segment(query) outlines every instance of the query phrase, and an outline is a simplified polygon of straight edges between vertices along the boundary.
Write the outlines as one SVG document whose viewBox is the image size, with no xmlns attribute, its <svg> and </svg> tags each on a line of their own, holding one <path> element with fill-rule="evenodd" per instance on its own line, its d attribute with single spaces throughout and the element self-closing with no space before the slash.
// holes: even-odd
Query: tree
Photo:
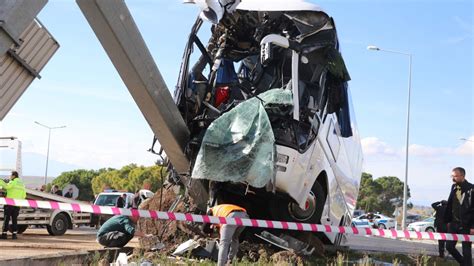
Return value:
<svg viewBox="0 0 474 266">
<path fill-rule="evenodd" d="M 359 194 L 356 207 L 358 209 L 363 209 L 368 212 L 372 212 L 377 211 L 380 207 L 379 201 L 379 196 L 382 190 L 382 188 L 378 183 L 374 181 L 371 174 L 363 172 L 362 176 L 359 190 Z"/>
<path fill-rule="evenodd" d="M 47 184 L 48 191 L 50 190 L 52 185 L 57 185 L 62 189 L 68 184 L 74 184 L 79 190 L 78 200 L 87 201 L 94 201 L 94 195 L 98 194 L 106 189 L 113 189 L 131 192 L 147 187 L 154 192 L 162 187 L 162 183 L 166 178 L 166 168 L 159 166 L 153 166 L 147 167 L 131 164 L 125 166 L 120 169 L 108 168 L 104 168 L 97 170 L 88 170 L 82 169 L 66 172 L 64 172 L 53 181 L 52 184 Z"/>
<path fill-rule="evenodd" d="M 94 198 L 91 187 L 91 183 L 94 177 L 98 176 L 101 172 L 105 171 L 104 169 L 98 170 L 90 170 L 80 169 L 75 171 L 64 172 L 59 176 L 51 183 L 54 185 L 58 185 L 62 189 L 68 184 L 74 184 L 79 190 L 78 200 L 88 201 L 92 201 Z M 48 186 L 49 188 L 52 186 Z"/>
<path fill-rule="evenodd" d="M 390 200 L 393 199 L 403 199 L 404 184 L 401 180 L 394 176 L 384 176 L 376 179 L 376 181 L 382 188 L 382 192 L 380 196 L 380 202 L 381 212 L 387 215 L 391 215 L 395 211 L 395 207 Z M 407 185 L 407 199 L 410 198 L 410 190 Z"/>
<path fill-rule="evenodd" d="M 362 173 L 361 183 L 359 191 L 359 195 L 356 208 L 363 209 L 368 212 L 379 212 L 391 216 L 396 208 L 391 201 L 393 199 L 403 199 L 403 188 L 404 184 L 401 180 L 394 176 L 385 176 L 374 179 L 370 173 Z M 407 189 L 407 198 L 411 197 L 409 187 Z"/>
<path fill-rule="evenodd" d="M 144 183 L 149 184 L 151 190 L 156 191 L 161 187 L 166 174 L 166 169 L 161 166 L 149 166 L 151 167 L 138 166 L 134 164 L 125 166 L 118 170 L 115 169 L 111 169 L 96 176 L 92 181 L 92 188 L 95 194 L 97 194 L 104 190 L 104 188 L 108 188 L 132 192 L 143 188 Z"/>
</svg>

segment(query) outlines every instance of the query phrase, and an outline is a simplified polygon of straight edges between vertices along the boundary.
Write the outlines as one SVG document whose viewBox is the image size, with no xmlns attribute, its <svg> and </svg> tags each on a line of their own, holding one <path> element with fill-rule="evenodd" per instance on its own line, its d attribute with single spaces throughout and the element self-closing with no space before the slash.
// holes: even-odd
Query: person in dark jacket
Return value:
<svg viewBox="0 0 474 266">
<path fill-rule="evenodd" d="M 100 228 L 97 233 L 97 240 L 102 246 L 107 247 L 123 247 L 135 236 L 141 237 L 145 237 L 144 233 L 136 230 L 136 226 L 138 219 L 137 217 L 130 217 L 122 215 L 117 215 L 107 220 Z"/>
<path fill-rule="evenodd" d="M 117 198 L 116 203 L 116 207 L 120 208 L 124 208 L 125 206 L 126 198 L 126 194 L 123 194 Z"/>
<path fill-rule="evenodd" d="M 51 190 L 51 194 L 56 194 L 54 195 L 62 196 L 62 191 L 60 190 L 58 185 L 54 185 Z"/>
<path fill-rule="evenodd" d="M 474 186 L 465 179 L 465 169 L 461 167 L 457 167 L 452 170 L 451 175 L 454 183 L 451 188 L 451 192 L 448 201 L 445 214 L 445 220 L 448 224 L 448 233 L 461 234 L 474 234 Z M 458 241 L 447 241 L 446 248 L 459 264 L 465 266 L 470 265 L 472 266 L 472 242 L 462 242 L 462 256 L 455 246 Z"/>
<path fill-rule="evenodd" d="M 133 209 L 138 209 L 138 208 L 141 203 L 141 198 L 139 193 L 139 189 L 138 191 L 137 189 L 133 197 L 132 206 Z"/>
<path fill-rule="evenodd" d="M 73 193 L 73 188 L 69 188 L 69 189 L 64 195 L 64 197 L 69 198 L 73 198 L 74 192 Z"/>
<path fill-rule="evenodd" d="M 446 199 L 441 201 L 435 202 L 431 205 L 433 209 L 435 209 L 436 213 L 435 216 L 434 225 L 436 229 L 436 232 L 445 233 L 447 233 L 447 225 L 445 221 L 445 214 L 447 203 Z M 446 240 L 438 240 L 439 252 L 439 257 L 444 258 L 444 256 Z"/>
</svg>

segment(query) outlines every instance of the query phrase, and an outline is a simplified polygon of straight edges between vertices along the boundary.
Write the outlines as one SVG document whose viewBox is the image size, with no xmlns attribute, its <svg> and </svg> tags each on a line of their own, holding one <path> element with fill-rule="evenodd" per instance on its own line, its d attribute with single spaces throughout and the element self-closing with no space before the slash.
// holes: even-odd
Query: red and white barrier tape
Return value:
<svg viewBox="0 0 474 266">
<path fill-rule="evenodd" d="M 380 229 L 349 227 L 291 222 L 250 219 L 218 217 L 213 216 L 184 213 L 166 212 L 150 210 L 142 210 L 123 208 L 93 205 L 57 202 L 53 201 L 27 200 L 4 198 L 0 197 L 0 205 L 10 205 L 14 206 L 61 210 L 76 212 L 82 212 L 98 214 L 123 215 L 137 217 L 165 220 L 184 221 L 190 222 L 220 224 L 227 224 L 253 227 L 317 232 L 350 234 L 355 235 L 369 235 L 374 236 L 413 239 L 444 240 L 449 240 L 474 242 L 474 235 L 440 233 L 408 231 L 403 231 L 391 229 L 387 230 Z"/>
</svg>

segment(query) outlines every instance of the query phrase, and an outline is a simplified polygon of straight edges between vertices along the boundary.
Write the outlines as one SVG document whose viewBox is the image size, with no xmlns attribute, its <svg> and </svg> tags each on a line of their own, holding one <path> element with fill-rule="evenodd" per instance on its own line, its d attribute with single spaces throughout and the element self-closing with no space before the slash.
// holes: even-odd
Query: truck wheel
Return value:
<svg viewBox="0 0 474 266">
<path fill-rule="evenodd" d="M 57 236 L 62 235 L 67 231 L 68 225 L 68 220 L 66 216 L 62 213 L 60 213 L 56 215 L 53 220 L 52 225 L 47 225 L 47 230 L 50 235 L 52 235 Z"/>
<path fill-rule="evenodd" d="M 270 210 L 272 215 L 274 219 L 284 221 L 296 222 L 315 223 L 320 223 L 321 218 L 325 202 L 326 196 L 319 182 L 315 182 L 308 198 L 306 202 L 307 209 L 305 210 L 301 209 L 296 203 L 290 200 L 284 199 L 280 199 L 272 200 L 270 204 Z"/>
<path fill-rule="evenodd" d="M 28 226 L 29 225 L 25 225 L 21 224 L 23 225 L 17 225 L 17 229 L 18 229 L 17 233 L 20 234 L 21 234 L 27 230 Z M 8 228 L 9 230 L 9 232 L 13 233 L 13 229 L 11 223 Z"/>
</svg>

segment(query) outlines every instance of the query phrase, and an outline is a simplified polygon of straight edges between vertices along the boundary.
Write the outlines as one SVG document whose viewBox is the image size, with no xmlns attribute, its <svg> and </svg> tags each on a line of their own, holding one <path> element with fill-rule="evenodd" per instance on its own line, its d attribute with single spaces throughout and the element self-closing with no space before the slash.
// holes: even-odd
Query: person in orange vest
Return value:
<svg viewBox="0 0 474 266">
<path fill-rule="evenodd" d="M 220 236 L 218 256 L 218 261 L 217 265 L 222 266 L 232 262 L 237 254 L 239 246 L 239 237 L 245 228 L 246 227 L 235 225 L 224 224 L 216 226 L 221 229 L 219 231 Z M 236 205 L 228 204 L 221 204 L 207 210 L 207 214 L 209 215 L 221 217 L 236 218 L 249 218 L 249 217 L 245 209 Z M 205 225 L 203 231 L 207 233 L 210 225 Z"/>
</svg>

